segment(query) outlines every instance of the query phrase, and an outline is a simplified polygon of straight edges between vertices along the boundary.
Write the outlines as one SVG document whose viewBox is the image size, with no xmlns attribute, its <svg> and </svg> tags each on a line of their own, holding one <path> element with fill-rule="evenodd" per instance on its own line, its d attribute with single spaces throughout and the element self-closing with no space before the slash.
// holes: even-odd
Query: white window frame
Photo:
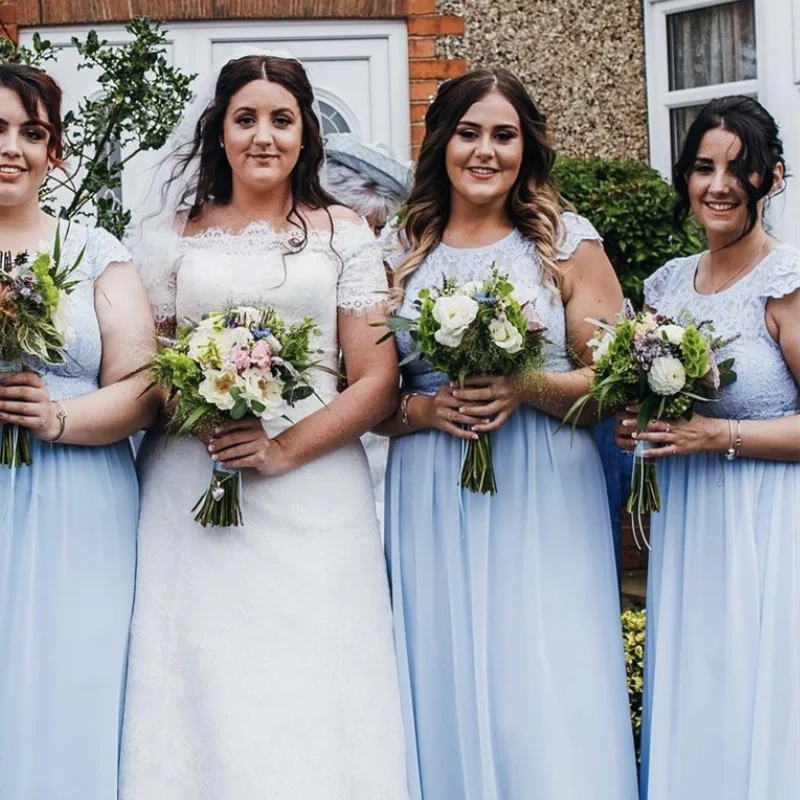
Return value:
<svg viewBox="0 0 800 800">
<path fill-rule="evenodd" d="M 761 95 L 762 84 L 760 27 L 758 21 L 759 0 L 755 0 L 756 18 L 757 78 L 753 79 L 678 90 L 669 90 L 668 15 L 726 4 L 732 0 L 645 0 L 645 39 L 647 66 L 648 112 L 649 116 L 651 165 L 666 177 L 670 177 L 672 160 L 670 111 L 674 109 L 703 104 L 715 97 L 732 94 Z"/>
<path fill-rule="evenodd" d="M 644 0 L 644 18 L 650 149 L 650 163 L 670 181 L 672 163 L 670 109 L 700 104 L 714 97 L 730 94 L 753 94 L 774 115 L 780 126 L 786 160 L 791 177 L 784 192 L 773 201 L 770 217 L 774 233 L 782 239 L 800 247 L 800 0 L 755 0 L 757 79 L 740 81 L 682 90 L 669 90 L 668 64 L 667 15 L 720 5 L 731 0 Z M 790 69 L 789 58 L 794 62 Z"/>
</svg>

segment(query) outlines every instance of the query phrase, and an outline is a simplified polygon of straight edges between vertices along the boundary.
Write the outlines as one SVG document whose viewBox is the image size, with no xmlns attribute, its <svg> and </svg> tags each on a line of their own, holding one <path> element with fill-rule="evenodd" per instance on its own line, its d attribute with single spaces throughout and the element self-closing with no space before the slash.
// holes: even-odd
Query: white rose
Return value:
<svg viewBox="0 0 800 800">
<path fill-rule="evenodd" d="M 601 336 L 598 331 L 598 334 L 587 342 L 587 344 L 593 351 L 593 362 L 597 363 L 602 357 L 606 355 L 615 336 L 611 332 L 605 331 Z"/>
<path fill-rule="evenodd" d="M 69 318 L 68 297 L 65 292 L 60 292 L 58 305 L 52 314 L 51 321 L 53 325 L 60 337 L 64 348 L 73 341 L 75 333 L 73 329 L 69 324 Z"/>
<path fill-rule="evenodd" d="M 649 313 L 645 313 L 639 321 L 635 322 L 634 327 L 635 333 L 642 335 L 655 331 L 658 327 L 654 314 Z"/>
<path fill-rule="evenodd" d="M 239 317 L 242 324 L 248 326 L 253 324 L 261 318 L 261 312 L 254 307 L 242 306 L 234 309 L 234 311 Z"/>
<path fill-rule="evenodd" d="M 479 281 L 466 281 L 457 291 L 457 296 L 465 296 L 473 299 L 483 288 L 483 283 Z"/>
<path fill-rule="evenodd" d="M 236 327 L 232 328 L 224 328 L 216 333 L 216 339 L 223 353 L 223 354 L 237 348 L 250 346 L 254 340 L 252 335 L 248 328 L 244 327 Z"/>
<path fill-rule="evenodd" d="M 287 405 L 282 396 L 284 385 L 282 380 L 275 376 L 266 375 L 257 370 L 247 370 L 242 374 L 241 379 L 244 385 L 242 397 L 250 403 L 255 400 L 265 406 L 262 412 L 252 412 L 263 419 L 274 419 L 285 413 Z"/>
<path fill-rule="evenodd" d="M 475 319 L 479 310 L 479 305 L 474 299 L 464 296 L 445 296 L 437 299 L 433 307 L 432 313 L 435 320 L 445 332 L 453 337 L 461 337 L 469 326 Z"/>
<path fill-rule="evenodd" d="M 662 339 L 673 345 L 678 346 L 681 344 L 684 335 L 685 329 L 678 325 L 669 324 L 662 326 L 658 329 Z"/>
<path fill-rule="evenodd" d="M 653 360 L 651 368 L 648 374 L 648 383 L 651 389 L 659 395 L 670 396 L 676 394 L 684 387 L 686 380 L 686 372 L 680 360 L 672 356 L 661 356 Z"/>
<path fill-rule="evenodd" d="M 434 333 L 435 340 L 446 347 L 455 348 L 459 346 L 463 338 L 463 332 L 458 333 L 457 335 L 453 335 L 447 332 L 444 328 L 441 328 Z"/>
<path fill-rule="evenodd" d="M 198 387 L 199 394 L 208 402 L 222 410 L 229 410 L 233 408 L 235 400 L 229 391 L 235 386 L 241 386 L 237 380 L 236 372 L 219 370 L 209 370 L 205 372 L 205 377 Z"/>
<path fill-rule="evenodd" d="M 495 344 L 500 348 L 512 354 L 519 352 L 522 348 L 523 344 L 523 337 L 513 324 L 507 320 L 495 320 L 490 323 L 489 330 Z"/>
</svg>

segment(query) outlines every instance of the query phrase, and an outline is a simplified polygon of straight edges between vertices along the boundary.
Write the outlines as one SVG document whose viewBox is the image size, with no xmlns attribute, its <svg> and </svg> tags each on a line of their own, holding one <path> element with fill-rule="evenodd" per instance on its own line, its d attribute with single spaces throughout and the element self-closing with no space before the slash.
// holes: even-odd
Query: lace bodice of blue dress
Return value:
<svg viewBox="0 0 800 800">
<path fill-rule="evenodd" d="M 78 284 L 68 297 L 68 322 L 73 334 L 64 364 L 55 365 L 31 364 L 42 372 L 52 399 L 65 399 L 86 394 L 98 389 L 102 350 L 100 331 L 95 310 L 95 282 L 110 263 L 131 261 L 131 257 L 127 250 L 112 234 L 101 228 L 92 228 L 74 222 L 67 225 L 62 222 L 61 233 L 63 242 L 61 264 L 65 266 L 73 264 L 83 249 L 85 251 L 75 274 Z"/>
<path fill-rule="evenodd" d="M 765 311 L 768 299 L 785 296 L 800 287 L 800 251 L 788 244 L 781 244 L 768 254 L 756 268 L 731 287 L 716 294 L 701 295 L 694 287 L 699 255 L 677 258 L 667 263 L 645 281 L 645 302 L 652 308 L 673 318 L 687 310 L 697 321 L 712 320 L 717 333 L 725 339 L 733 339 L 720 352 L 720 359 L 735 358 L 736 382 L 723 389 L 718 401 L 697 405 L 698 413 L 708 416 L 739 419 L 768 419 L 800 413 L 800 398 L 797 385 L 786 363 L 780 348 L 767 329 Z"/>
<path fill-rule="evenodd" d="M 493 265 L 515 285 L 533 297 L 532 301 L 546 328 L 545 369 L 552 371 L 568 371 L 574 367 L 567 353 L 564 309 L 560 296 L 543 279 L 541 262 L 534 242 L 515 229 L 502 239 L 486 247 L 465 249 L 439 244 L 407 281 L 403 304 L 397 312 L 400 316 L 413 317 L 417 315 L 413 303 L 422 288 L 441 285 L 443 277 L 453 278 L 461 282 L 469 280 L 484 280 L 490 277 Z M 563 242 L 557 255 L 557 260 L 567 260 L 583 240 L 603 241 L 588 219 L 566 211 L 562 216 L 564 235 Z M 448 380 L 444 374 L 434 371 L 426 360 L 419 359 L 403 367 L 403 386 L 427 394 L 435 394 L 439 387 Z M 386 237 L 386 260 L 393 269 L 398 266 L 404 255 L 399 246 L 396 235 Z M 407 332 L 401 332 L 395 337 L 401 360 L 412 351 L 413 344 Z"/>
</svg>

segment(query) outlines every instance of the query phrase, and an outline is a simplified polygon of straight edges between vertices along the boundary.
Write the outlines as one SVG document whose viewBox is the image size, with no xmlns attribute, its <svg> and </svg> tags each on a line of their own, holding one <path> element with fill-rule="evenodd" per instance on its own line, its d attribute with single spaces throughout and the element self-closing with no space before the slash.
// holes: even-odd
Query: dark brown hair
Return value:
<svg viewBox="0 0 800 800">
<path fill-rule="evenodd" d="M 200 158 L 197 180 L 180 200 L 180 205 L 188 208 L 188 219 L 194 219 L 199 216 L 205 203 L 211 199 L 222 206 L 228 204 L 232 198 L 233 178 L 232 171 L 226 155 L 220 144 L 223 131 L 223 121 L 231 99 L 241 88 L 255 80 L 266 80 L 280 85 L 294 96 L 299 106 L 302 123 L 302 149 L 300 157 L 291 175 L 292 206 L 287 219 L 303 231 L 303 245 L 307 239 L 307 224 L 298 211 L 298 206 L 304 205 L 312 209 L 327 208 L 336 201 L 321 187 L 319 173 L 324 157 L 324 148 L 319 121 L 313 109 L 314 95 L 305 70 L 299 61 L 287 58 L 253 55 L 229 61 L 221 70 L 216 86 L 214 99 L 204 112 L 197 124 L 193 141 L 187 152 L 180 155 L 179 164 L 172 176 L 171 181 L 184 174 L 198 154 Z"/>
<path fill-rule="evenodd" d="M 523 234 L 535 242 L 546 275 L 555 287 L 559 284 L 560 276 L 555 257 L 562 234 L 561 215 L 563 203 L 550 177 L 556 155 L 547 133 L 545 120 L 522 83 L 512 72 L 503 68 L 481 68 L 443 83 L 425 116 L 426 130 L 416 167 L 414 184 L 408 199 L 401 232 L 409 253 L 393 275 L 394 301 L 401 300 L 403 284 L 440 242 L 450 214 L 450 184 L 446 167 L 446 148 L 460 121 L 471 106 L 492 92 L 502 95 L 514 108 L 519 116 L 523 141 L 523 156 L 519 174 L 508 195 L 506 209 L 510 218 Z"/>
<path fill-rule="evenodd" d="M 19 98 L 27 113 L 47 130 L 49 135 L 48 148 L 50 159 L 55 165 L 61 165 L 64 151 L 63 138 L 63 123 L 61 115 L 62 91 L 57 82 L 42 70 L 20 63 L 8 63 L 0 65 L 0 85 L 14 92 Z M 46 119 L 41 116 L 42 109 L 45 113 Z"/>
<path fill-rule="evenodd" d="M 775 183 L 775 170 L 778 164 L 785 166 L 783 146 L 776 121 L 762 105 L 753 98 L 741 95 L 733 95 L 711 100 L 701 109 L 688 131 L 680 154 L 673 167 L 673 183 L 678 196 L 675 211 L 676 223 L 681 224 L 691 212 L 688 183 L 704 135 L 710 130 L 720 128 L 735 134 L 741 142 L 741 149 L 731 165 L 732 170 L 747 199 L 747 210 L 748 218 L 739 240 L 752 231 L 759 219 L 759 203 L 765 198 L 769 199 Z M 751 181 L 751 177 L 755 173 L 760 177 L 756 185 Z M 766 202 L 762 214 L 766 211 Z"/>
</svg>

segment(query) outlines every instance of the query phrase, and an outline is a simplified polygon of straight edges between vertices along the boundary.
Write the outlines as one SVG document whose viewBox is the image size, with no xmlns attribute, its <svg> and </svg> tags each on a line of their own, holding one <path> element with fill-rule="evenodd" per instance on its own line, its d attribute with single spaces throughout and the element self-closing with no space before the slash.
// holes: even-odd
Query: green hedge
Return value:
<svg viewBox="0 0 800 800">
<path fill-rule="evenodd" d="M 623 642 L 625 654 L 630 711 L 636 750 L 637 763 L 640 758 L 640 745 L 642 718 L 643 677 L 646 611 L 642 609 L 625 611 L 622 615 Z"/>
<path fill-rule="evenodd" d="M 658 172 L 647 165 L 633 160 L 576 159 L 561 156 L 556 162 L 554 177 L 563 197 L 571 203 L 579 213 L 589 219 L 603 237 L 606 252 L 616 271 L 625 294 L 638 306 L 642 303 L 643 280 L 671 258 L 698 252 L 704 248 L 702 233 L 694 221 L 689 220 L 678 229 L 672 224 L 676 196 L 673 189 Z"/>
</svg>

